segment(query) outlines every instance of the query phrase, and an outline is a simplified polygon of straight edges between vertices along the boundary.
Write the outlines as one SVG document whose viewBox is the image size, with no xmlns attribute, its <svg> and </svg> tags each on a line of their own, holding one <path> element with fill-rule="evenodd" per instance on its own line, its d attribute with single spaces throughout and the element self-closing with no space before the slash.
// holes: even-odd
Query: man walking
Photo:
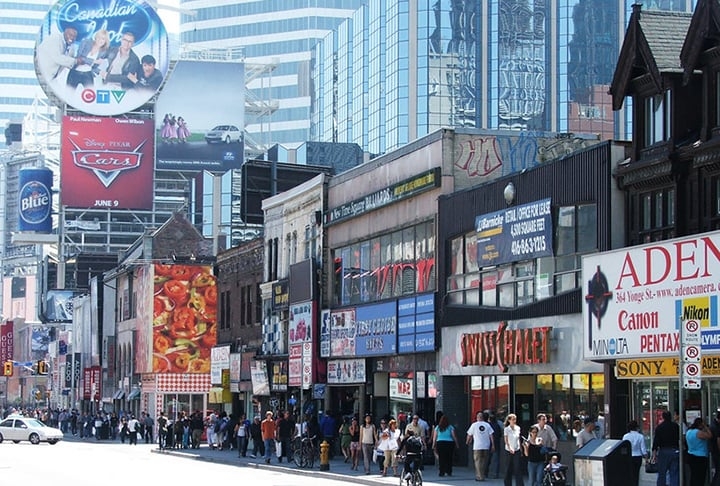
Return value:
<svg viewBox="0 0 720 486">
<path fill-rule="evenodd" d="M 472 423 L 467 432 L 466 444 L 472 444 L 474 466 L 475 468 L 475 476 L 477 481 L 484 481 L 486 466 L 488 460 L 489 452 L 493 450 L 493 442 L 492 438 L 493 430 L 491 426 L 487 421 L 489 416 L 482 412 L 478 411 L 476 415 L 476 421 Z"/>
<path fill-rule="evenodd" d="M 152 417 L 146 412 L 144 412 L 144 436 L 146 444 L 150 444 L 154 442 L 153 438 L 154 426 L 154 421 Z"/>
<path fill-rule="evenodd" d="M 537 423 L 535 424 L 538 428 L 538 438 L 542 439 L 542 444 L 547 448 L 551 450 L 557 450 L 557 443 L 558 439 L 552 427 L 548 423 L 547 417 L 545 413 L 540 413 L 536 415 Z"/>
<path fill-rule="evenodd" d="M 671 414 L 666 410 L 662 412 L 662 422 L 656 427 L 652 446 L 653 458 L 658 464 L 657 486 L 666 486 L 666 473 L 669 474 L 669 483 L 667 486 L 679 486 L 679 468 L 680 452 L 679 448 L 680 428 L 678 424 L 672 421 Z"/>
<path fill-rule="evenodd" d="M 262 421 L 261 426 L 262 437 L 265 449 L 265 461 L 268 465 L 271 460 L 271 455 L 274 448 L 274 442 L 277 436 L 276 424 L 273 418 L 273 411 L 267 411 L 265 420 Z"/>
<path fill-rule="evenodd" d="M 158 441 L 159 449 L 165 449 L 166 445 L 167 426 L 168 424 L 167 418 L 164 416 L 164 412 L 160 410 L 160 415 L 158 418 Z"/>
</svg>

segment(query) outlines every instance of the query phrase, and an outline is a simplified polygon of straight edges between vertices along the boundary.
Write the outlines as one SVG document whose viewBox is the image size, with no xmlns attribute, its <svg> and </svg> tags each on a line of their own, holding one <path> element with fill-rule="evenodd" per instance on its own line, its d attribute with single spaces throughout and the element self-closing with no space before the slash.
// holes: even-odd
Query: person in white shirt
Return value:
<svg viewBox="0 0 720 486">
<path fill-rule="evenodd" d="M 507 415 L 505 423 L 504 436 L 505 450 L 507 454 L 507 467 L 504 480 L 505 486 L 510 486 L 514 476 L 516 486 L 523 486 L 522 456 L 520 448 L 521 434 L 521 430 L 517 423 L 517 419 L 516 415 L 511 413 Z"/>
<path fill-rule="evenodd" d="M 139 428 L 139 422 L 133 414 L 127 424 L 128 431 L 129 435 L 129 444 L 133 445 L 137 445 L 137 439 Z"/>
<path fill-rule="evenodd" d="M 485 481 L 485 471 L 489 453 L 494 449 L 492 437 L 493 431 L 492 427 L 488 422 L 489 416 L 482 412 L 477 412 L 475 422 L 471 424 L 467 431 L 466 442 L 469 446 L 472 442 L 473 457 L 476 480 L 481 481 Z"/>
<path fill-rule="evenodd" d="M 631 420 L 628 424 L 627 428 L 628 432 L 621 438 L 630 442 L 631 446 L 632 463 L 633 465 L 631 471 L 631 485 L 639 486 L 640 470 L 643 458 L 648 458 L 648 453 L 645 442 L 644 436 L 638 431 L 639 428 L 637 420 Z"/>
</svg>

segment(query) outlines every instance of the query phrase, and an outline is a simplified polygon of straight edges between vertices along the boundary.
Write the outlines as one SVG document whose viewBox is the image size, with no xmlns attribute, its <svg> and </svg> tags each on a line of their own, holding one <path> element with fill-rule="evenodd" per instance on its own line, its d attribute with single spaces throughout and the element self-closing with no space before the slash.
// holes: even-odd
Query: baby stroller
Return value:
<svg viewBox="0 0 720 486">
<path fill-rule="evenodd" d="M 542 486 L 566 486 L 568 467 L 560 463 L 561 455 L 554 451 L 550 457 L 557 456 L 557 463 L 548 462 L 544 468 Z"/>
</svg>

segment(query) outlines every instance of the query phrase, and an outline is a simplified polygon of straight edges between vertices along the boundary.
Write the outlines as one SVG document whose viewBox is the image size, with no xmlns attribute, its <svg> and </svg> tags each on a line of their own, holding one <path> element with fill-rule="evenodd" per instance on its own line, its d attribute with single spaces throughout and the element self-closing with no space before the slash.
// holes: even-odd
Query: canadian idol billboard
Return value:
<svg viewBox="0 0 720 486">
<path fill-rule="evenodd" d="M 18 208 L 19 212 L 18 225 L 18 231 L 33 231 L 45 233 L 50 233 L 52 229 L 52 217 L 51 219 L 53 174 L 51 170 L 46 168 L 26 168 L 19 171 L 19 179 Z"/>
<path fill-rule="evenodd" d="M 64 116 L 62 124 L 61 170 L 61 205 L 74 208 L 152 209 L 153 197 L 153 121 L 148 119 L 118 118 L 105 118 L 86 116 Z"/>
<path fill-rule="evenodd" d="M 153 8 L 143 1 L 123 0 L 61 0 L 54 5 L 47 14 L 40 30 L 35 49 L 35 66 L 39 81 L 51 100 L 56 98 L 78 110 L 93 115 L 119 115 L 139 108 L 154 96 L 166 75 L 169 63 L 168 38 L 164 25 Z"/>
</svg>

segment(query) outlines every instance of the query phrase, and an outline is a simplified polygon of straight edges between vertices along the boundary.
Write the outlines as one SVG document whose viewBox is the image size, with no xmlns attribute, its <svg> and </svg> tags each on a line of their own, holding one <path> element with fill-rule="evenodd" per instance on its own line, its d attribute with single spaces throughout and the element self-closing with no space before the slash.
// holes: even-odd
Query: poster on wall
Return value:
<svg viewBox="0 0 720 486">
<path fill-rule="evenodd" d="M 53 5 L 46 15 L 36 41 L 34 61 L 39 82 L 51 100 L 59 99 L 59 104 L 66 103 L 77 110 L 93 115 L 120 115 L 134 110 L 146 103 L 156 94 L 166 76 L 169 64 L 168 38 L 166 30 L 155 9 L 145 1 L 125 0 L 61 0 Z"/>
<path fill-rule="evenodd" d="M 366 383 L 366 374 L 365 359 L 342 359 L 340 360 L 328 360 L 327 367 L 327 380 L 328 384 Z"/>
<path fill-rule="evenodd" d="M 270 389 L 267 371 L 267 366 L 266 361 L 256 360 L 251 363 L 251 378 L 254 395 L 263 396 L 270 396 Z"/>
<path fill-rule="evenodd" d="M 355 308 L 335 311 L 332 311 L 330 321 L 331 356 L 336 357 L 341 357 L 346 356 L 350 357 L 355 356 L 355 341 L 356 335 Z"/>
<path fill-rule="evenodd" d="M 212 274 L 212 267 L 198 265 L 154 264 L 153 330 L 153 373 L 211 373 L 211 352 L 217 341 L 217 292 L 216 279 Z M 229 347 L 223 350 L 223 369 L 229 368 Z"/>
<path fill-rule="evenodd" d="M 122 118 L 107 118 L 84 116 L 64 116 L 62 124 L 60 200 L 63 206 L 74 208 L 117 209 L 136 209 L 151 210 L 153 206 L 153 136 L 152 121 L 148 119 Z"/>
</svg>

